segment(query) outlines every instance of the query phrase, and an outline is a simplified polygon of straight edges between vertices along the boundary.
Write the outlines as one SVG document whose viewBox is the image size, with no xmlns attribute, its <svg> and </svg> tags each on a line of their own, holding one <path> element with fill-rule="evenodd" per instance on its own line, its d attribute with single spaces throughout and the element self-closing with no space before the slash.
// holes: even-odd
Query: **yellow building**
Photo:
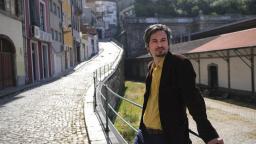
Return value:
<svg viewBox="0 0 256 144">
<path fill-rule="evenodd" d="M 63 14 L 63 25 L 64 41 L 65 59 L 65 67 L 68 68 L 74 64 L 73 62 L 74 54 L 72 48 L 73 50 L 73 44 L 72 27 L 72 22 L 71 24 L 72 16 L 72 12 L 70 0 L 62 0 L 63 2 L 62 6 Z"/>
</svg>

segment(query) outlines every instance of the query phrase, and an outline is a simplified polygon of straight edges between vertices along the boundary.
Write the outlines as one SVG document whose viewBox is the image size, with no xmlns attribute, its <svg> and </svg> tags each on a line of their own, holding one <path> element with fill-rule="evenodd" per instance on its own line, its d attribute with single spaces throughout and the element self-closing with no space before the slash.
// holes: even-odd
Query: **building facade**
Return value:
<svg viewBox="0 0 256 144">
<path fill-rule="evenodd" d="M 188 51 L 184 54 L 189 58 L 190 58 L 194 68 L 197 75 L 196 81 L 200 85 L 206 86 L 208 88 L 212 91 L 221 91 L 229 95 L 225 96 L 240 96 L 243 100 L 252 101 L 256 102 L 255 87 L 255 58 L 256 40 L 253 38 L 256 37 L 256 28 L 249 29 L 220 35 L 205 44 Z"/>
<path fill-rule="evenodd" d="M 59 74 L 65 70 L 65 59 L 64 44 L 63 25 L 62 19 L 63 19 L 62 5 L 62 1 L 60 0 L 49 0 L 50 14 L 50 26 L 52 38 L 51 46 L 52 48 L 52 68 L 54 75 L 58 75 Z"/>
<path fill-rule="evenodd" d="M 81 51 L 81 56 L 83 55 L 86 60 L 90 58 L 94 55 L 98 53 L 99 49 L 98 48 L 98 34 L 96 28 L 96 15 L 94 10 L 92 9 L 95 7 L 95 3 L 87 3 L 86 1 L 82 1 L 83 3 L 83 13 L 81 16 L 80 27 L 82 39 L 82 43 L 81 48 L 85 49 L 84 50 L 84 55 Z M 84 47 L 86 48 L 83 48 Z"/>
<path fill-rule="evenodd" d="M 82 0 L 73 0 L 71 4 L 71 10 L 72 16 L 71 20 L 72 26 L 73 45 L 74 58 L 73 59 L 73 64 L 77 64 L 77 63 L 81 62 L 80 55 L 81 44 L 80 31 L 80 17 L 82 13 Z"/>
<path fill-rule="evenodd" d="M 80 58 L 80 49 L 81 45 L 80 30 L 80 17 L 82 13 L 82 1 L 80 0 L 63 0 L 63 22 L 64 44 L 65 57 L 66 65 L 67 67 L 71 67 L 81 61 Z"/>
<path fill-rule="evenodd" d="M 25 52 L 26 68 L 26 82 L 29 83 L 34 83 L 34 82 L 49 78 L 53 75 L 52 66 L 52 51 L 51 44 L 52 38 L 50 24 L 49 19 L 50 21 L 49 8 L 49 1 L 47 0 L 24 0 L 24 11 L 25 19 L 24 21 L 25 25 L 25 29 L 24 34 L 26 38 L 26 45 L 25 43 L 26 48 Z"/>
<path fill-rule="evenodd" d="M 72 27 L 72 21 L 71 5 L 71 1 L 69 0 L 63 0 L 62 6 L 63 14 L 63 28 L 64 40 L 64 44 L 65 62 L 65 68 L 69 68 L 74 65 L 73 62 L 74 55 L 73 44 Z"/>
<path fill-rule="evenodd" d="M 91 8 L 92 12 L 95 16 L 96 20 L 96 27 L 98 35 L 98 38 L 101 39 L 113 37 L 117 32 L 117 27 L 118 23 L 117 16 L 117 3 L 113 1 L 109 0 L 105 1 L 93 0 L 87 0 L 85 3 L 86 6 L 90 8 Z"/>
<path fill-rule="evenodd" d="M 24 50 L 24 38 L 22 34 L 23 28 L 22 20 L 23 13 L 22 11 L 23 5 L 22 1 L 14 0 L 0 0 L 0 56 L 0 90 L 10 87 L 22 85 L 24 85 L 26 76 L 25 77 Z"/>
<path fill-rule="evenodd" d="M 66 70 L 71 68 L 80 62 L 88 59 L 98 52 L 98 39 L 95 27 L 94 30 L 95 33 L 82 34 L 80 28 L 80 18 L 82 14 L 82 0 L 0 0 L 0 79 L 0 90 L 12 87 L 38 82 L 61 74 Z M 84 37 L 83 42 L 81 39 L 82 35 Z"/>
</svg>

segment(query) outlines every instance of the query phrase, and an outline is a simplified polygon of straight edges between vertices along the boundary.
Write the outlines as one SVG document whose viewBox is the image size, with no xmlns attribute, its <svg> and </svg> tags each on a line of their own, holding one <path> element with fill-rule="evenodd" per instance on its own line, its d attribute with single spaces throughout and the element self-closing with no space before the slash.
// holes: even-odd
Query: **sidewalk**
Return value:
<svg viewBox="0 0 256 144">
<path fill-rule="evenodd" d="M 85 101 L 84 112 L 86 116 L 85 117 L 86 128 L 87 130 L 89 141 L 90 144 L 105 144 L 107 143 L 106 138 L 102 129 L 102 126 L 99 121 L 93 109 L 93 102 L 94 88 L 94 84 L 92 84 L 87 91 L 86 95 L 84 97 Z"/>
</svg>

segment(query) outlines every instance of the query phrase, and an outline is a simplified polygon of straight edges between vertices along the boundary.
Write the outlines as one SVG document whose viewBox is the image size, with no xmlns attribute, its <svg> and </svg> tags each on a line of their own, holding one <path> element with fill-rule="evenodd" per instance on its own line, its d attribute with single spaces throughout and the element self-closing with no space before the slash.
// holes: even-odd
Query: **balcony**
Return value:
<svg viewBox="0 0 256 144">
<path fill-rule="evenodd" d="M 33 37 L 41 41 L 50 42 L 52 41 L 52 37 L 50 33 L 43 31 L 37 26 L 32 26 L 32 33 Z"/>
</svg>

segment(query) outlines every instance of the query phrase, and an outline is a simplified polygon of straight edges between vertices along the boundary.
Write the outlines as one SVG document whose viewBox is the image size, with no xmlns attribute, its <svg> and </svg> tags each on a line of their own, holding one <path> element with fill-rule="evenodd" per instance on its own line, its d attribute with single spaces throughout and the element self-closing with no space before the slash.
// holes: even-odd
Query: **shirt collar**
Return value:
<svg viewBox="0 0 256 144">
<path fill-rule="evenodd" d="M 153 67 L 155 68 L 156 67 L 162 68 L 163 66 L 163 64 L 165 57 L 161 57 L 159 63 L 157 64 L 153 63 Z"/>
</svg>

